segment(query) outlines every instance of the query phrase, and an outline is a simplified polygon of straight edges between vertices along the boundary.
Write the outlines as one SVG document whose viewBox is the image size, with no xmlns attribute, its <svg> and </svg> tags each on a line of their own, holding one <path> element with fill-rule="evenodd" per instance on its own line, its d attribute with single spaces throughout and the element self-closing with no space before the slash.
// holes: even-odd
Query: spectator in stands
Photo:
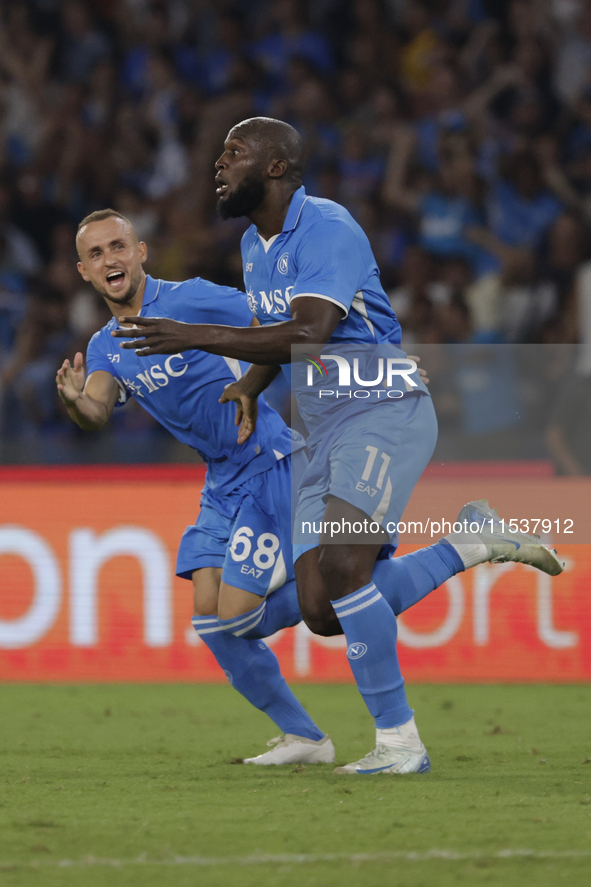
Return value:
<svg viewBox="0 0 591 887">
<path fill-rule="evenodd" d="M 530 249 L 535 252 L 539 251 L 545 236 L 561 211 L 561 205 L 558 199 L 544 187 L 539 161 L 533 153 L 525 151 L 514 154 L 507 159 L 499 179 L 493 187 L 488 200 L 488 215 L 490 230 L 501 242 L 510 246 Z"/>
<path fill-rule="evenodd" d="M 427 253 L 439 258 L 461 257 L 470 262 L 475 274 L 480 275 L 489 270 L 492 261 L 487 252 L 474 242 L 469 235 L 469 230 L 483 224 L 485 219 L 481 196 L 481 186 L 474 169 L 474 161 L 468 150 L 451 147 L 448 151 L 442 149 L 438 174 L 417 176 L 413 185 L 410 179 L 410 166 L 411 156 L 416 144 L 415 134 L 408 128 L 401 128 L 395 133 L 384 189 L 384 198 L 387 203 L 418 218 L 418 239 L 421 246 Z"/>
<path fill-rule="evenodd" d="M 89 7 L 78 0 L 66 0 L 62 7 L 61 15 L 62 21 L 62 43 L 59 54 L 61 75 L 66 82 L 85 83 L 89 81 L 96 66 L 111 53 L 108 38 L 97 28 L 92 20 Z"/>
<path fill-rule="evenodd" d="M 12 413 L 10 425 L 13 432 L 23 423 L 25 428 L 30 425 L 45 425 L 55 418 L 58 412 L 55 400 L 51 395 L 51 387 L 55 378 L 55 364 L 70 341 L 68 325 L 69 321 L 66 300 L 60 292 L 40 281 L 35 281 L 30 296 L 27 314 L 19 330 L 13 351 L 0 372 L 0 390 L 8 389 L 7 405 Z"/>
</svg>

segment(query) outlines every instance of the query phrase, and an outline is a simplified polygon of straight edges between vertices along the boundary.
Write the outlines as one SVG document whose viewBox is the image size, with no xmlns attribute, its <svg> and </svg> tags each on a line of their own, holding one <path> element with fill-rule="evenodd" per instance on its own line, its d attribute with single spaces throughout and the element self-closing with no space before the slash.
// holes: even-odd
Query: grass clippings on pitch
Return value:
<svg viewBox="0 0 591 887">
<path fill-rule="evenodd" d="M 432 774 L 401 777 L 336 777 L 329 765 L 264 768 L 230 763 L 238 756 L 261 753 L 274 727 L 227 686 L 150 685 L 56 686 L 0 685 L 0 885 L 20 887 L 117 887 L 121 885 L 227 887 L 331 887 L 379 883 L 395 887 L 446 887 L 450 885 L 588 885 L 591 871 L 591 687 L 534 685 L 522 686 L 415 686 L 408 690 L 421 733 L 432 758 Z M 353 686 L 299 686 L 299 697 L 336 742 L 338 764 L 360 757 L 373 745 L 369 717 Z"/>
</svg>

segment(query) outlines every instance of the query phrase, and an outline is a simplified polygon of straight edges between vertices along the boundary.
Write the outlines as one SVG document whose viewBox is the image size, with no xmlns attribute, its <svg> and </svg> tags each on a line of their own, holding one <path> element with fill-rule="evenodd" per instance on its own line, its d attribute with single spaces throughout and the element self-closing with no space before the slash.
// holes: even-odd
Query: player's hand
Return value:
<svg viewBox="0 0 591 887">
<path fill-rule="evenodd" d="M 418 372 L 422 381 L 426 385 L 428 385 L 430 380 L 428 376 L 428 372 L 425 369 L 418 367 Z M 413 360 L 419 365 L 421 358 L 417 356 L 413 355 L 407 355 L 408 359 Z"/>
<path fill-rule="evenodd" d="M 85 375 L 83 357 L 82 353 L 79 352 L 75 354 L 73 365 L 67 358 L 63 363 L 56 375 L 56 384 L 59 395 L 63 403 L 68 407 L 73 405 L 78 399 L 83 392 L 85 380 Z"/>
<path fill-rule="evenodd" d="M 235 425 L 239 426 L 238 437 L 237 439 L 239 444 L 244 443 L 252 435 L 256 428 L 258 409 L 258 400 L 246 394 L 241 388 L 238 382 L 234 382 L 225 386 L 224 391 L 219 400 L 220 403 L 226 403 L 233 402 L 237 404 L 235 420 Z"/>
<path fill-rule="evenodd" d="M 133 350 L 140 356 L 148 356 L 156 354 L 176 354 L 184 350 L 194 349 L 199 347 L 196 334 L 198 325 L 191 324 L 160 317 L 131 317 L 125 316 L 119 318 L 119 323 L 134 324 L 135 329 L 118 329 L 111 332 L 113 337 L 133 340 L 121 343 L 120 348 Z"/>
</svg>

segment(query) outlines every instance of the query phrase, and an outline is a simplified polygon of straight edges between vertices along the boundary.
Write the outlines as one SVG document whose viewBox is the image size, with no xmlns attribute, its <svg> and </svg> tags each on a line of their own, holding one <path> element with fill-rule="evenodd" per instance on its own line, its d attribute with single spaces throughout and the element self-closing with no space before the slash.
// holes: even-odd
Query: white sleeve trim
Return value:
<svg viewBox="0 0 591 887">
<path fill-rule="evenodd" d="M 118 400 L 118 404 L 125 404 L 130 397 L 129 393 L 127 389 L 121 380 L 116 377 L 114 377 L 118 385 L 120 390 Z"/>
<path fill-rule="evenodd" d="M 349 313 L 349 309 L 346 308 L 344 304 L 333 298 L 328 296 L 315 293 L 299 293 L 292 296 L 290 301 L 303 297 L 316 298 L 324 300 L 331 302 L 339 307 L 344 313 L 345 319 Z"/>
<path fill-rule="evenodd" d="M 233 375 L 234 375 L 237 381 L 242 377 L 242 372 L 239 360 L 234 358 L 223 357 L 224 362 L 225 361 Z"/>
</svg>

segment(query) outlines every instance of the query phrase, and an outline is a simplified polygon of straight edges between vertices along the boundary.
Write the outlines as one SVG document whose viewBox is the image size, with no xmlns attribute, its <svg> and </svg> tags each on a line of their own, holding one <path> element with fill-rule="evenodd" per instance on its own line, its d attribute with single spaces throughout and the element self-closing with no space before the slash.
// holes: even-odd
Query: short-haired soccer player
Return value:
<svg viewBox="0 0 591 887">
<path fill-rule="evenodd" d="M 431 766 L 407 701 L 396 650 L 396 610 L 401 611 L 460 570 L 487 561 L 513 560 L 528 563 L 554 575 L 563 569 L 555 555 L 530 536 L 502 533 L 498 517 L 483 500 L 464 507 L 458 519 L 478 523 L 482 529 L 470 539 L 453 534 L 430 547 L 407 557 L 404 572 L 395 566 L 398 559 L 389 557 L 397 538 L 383 528 L 397 525 L 413 489 L 430 458 L 436 441 L 436 420 L 428 390 L 414 373 L 401 399 L 358 400 L 353 410 L 341 400 L 321 413 L 312 411 L 304 398 L 297 400 L 309 430 L 310 464 L 301 483 L 295 524 L 348 521 L 352 523 L 371 517 L 379 528 L 361 544 L 328 544 L 324 536 L 296 548 L 293 556 L 302 615 L 313 631 L 321 628 L 327 592 L 346 636 L 349 661 L 359 689 L 376 724 L 376 748 L 362 759 L 336 769 L 340 773 L 364 774 L 426 772 Z M 304 156 L 301 136 L 287 123 L 267 118 L 252 118 L 237 125 L 229 132 L 216 167 L 218 205 L 223 218 L 246 216 L 253 222 L 241 240 L 245 283 L 251 309 L 262 325 L 255 328 L 231 328 L 219 325 L 180 325 L 167 320 L 126 316 L 123 321 L 139 324 L 123 347 L 145 356 L 195 348 L 256 363 L 227 393 L 248 414 L 255 399 L 277 371 L 276 366 L 290 364 L 292 346 L 325 343 L 324 349 L 344 344 L 399 346 L 401 329 L 380 283 L 378 269 L 366 235 L 345 209 L 332 201 L 309 197 L 301 184 Z M 368 486 L 381 492 L 379 507 L 373 510 L 363 489 Z M 400 606 L 390 606 L 386 597 L 394 590 Z"/>
<path fill-rule="evenodd" d="M 233 405 L 218 402 L 225 387 L 245 370 L 238 361 L 195 350 L 149 361 L 115 347 L 110 332 L 119 327 L 115 318 L 124 313 L 165 316 L 185 321 L 251 325 L 252 319 L 244 293 L 199 279 L 174 284 L 149 277 L 142 268 L 148 252 L 128 220 L 110 209 L 93 213 L 81 222 L 76 239 L 80 274 L 102 295 L 115 316 L 89 341 L 86 379 L 80 352 L 57 371 L 58 392 L 72 419 L 83 429 L 96 430 L 106 423 L 115 407 L 132 396 L 178 439 L 198 451 L 208 466 L 197 524 L 187 528 L 178 551 L 177 574 L 193 581 L 195 610 L 193 625 L 235 688 L 274 721 L 285 736 L 271 751 L 247 762 L 266 764 L 333 762 L 334 744 L 315 724 L 284 681 L 275 654 L 259 639 L 301 621 L 294 581 L 289 507 L 291 490 L 290 463 L 291 434 L 280 417 L 264 402 L 260 402 L 258 425 L 245 447 L 237 444 Z"/>
<path fill-rule="evenodd" d="M 268 752 L 247 761 L 262 764 L 331 762 L 335 757 L 333 744 L 312 722 L 282 679 L 276 657 L 260 640 L 302 620 L 295 591 L 289 514 L 291 462 L 306 458 L 302 449 L 290 456 L 293 440 L 282 419 L 262 400 L 259 429 L 245 449 L 237 444 L 232 410 L 226 407 L 220 416 L 218 400 L 225 386 L 243 371 L 239 361 L 198 352 L 178 353 L 163 361 L 149 361 L 113 347 L 110 331 L 119 327 L 114 317 L 88 344 L 86 379 L 81 353 L 63 363 L 56 376 L 59 394 L 73 420 L 82 428 L 95 431 L 107 422 L 114 408 L 132 396 L 179 440 L 198 450 L 208 465 L 199 518 L 182 536 L 176 574 L 193 581 L 195 614 L 191 622 L 236 689 L 274 720 L 286 736 Z M 129 220 L 112 209 L 94 212 L 80 223 L 77 239 L 80 273 L 103 297 L 116 317 L 123 309 L 186 319 L 254 323 L 244 293 L 197 279 L 178 284 L 154 280 L 143 271 L 148 248 L 139 241 Z M 325 613 L 324 632 L 333 634 L 341 630 L 332 608 Z"/>
</svg>

